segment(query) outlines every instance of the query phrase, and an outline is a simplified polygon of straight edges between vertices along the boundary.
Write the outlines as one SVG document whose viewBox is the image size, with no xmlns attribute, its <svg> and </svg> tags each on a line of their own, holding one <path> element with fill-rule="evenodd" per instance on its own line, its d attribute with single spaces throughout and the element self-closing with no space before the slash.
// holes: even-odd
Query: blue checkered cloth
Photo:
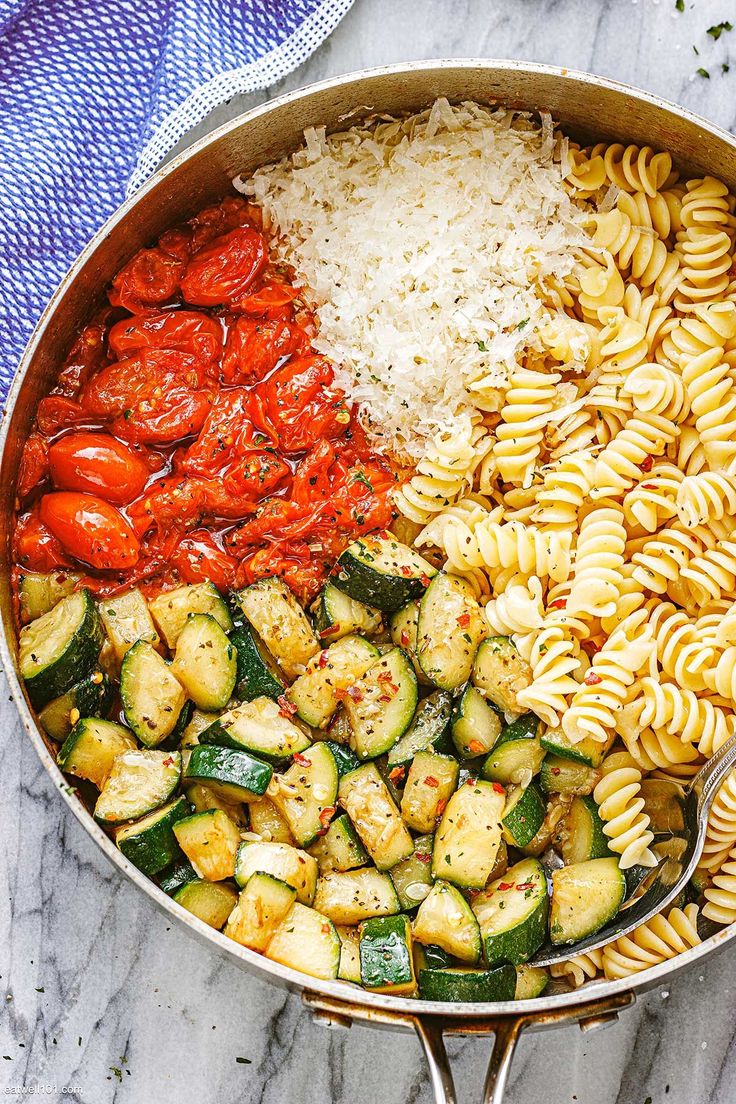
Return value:
<svg viewBox="0 0 736 1104">
<path fill-rule="evenodd" d="M 139 185 L 188 129 L 233 95 L 266 87 L 300 64 L 327 37 L 354 0 L 0 0 L 0 400 L 4 399 L 21 352 L 51 293 L 77 254 L 124 197 L 129 186 Z"/>
</svg>

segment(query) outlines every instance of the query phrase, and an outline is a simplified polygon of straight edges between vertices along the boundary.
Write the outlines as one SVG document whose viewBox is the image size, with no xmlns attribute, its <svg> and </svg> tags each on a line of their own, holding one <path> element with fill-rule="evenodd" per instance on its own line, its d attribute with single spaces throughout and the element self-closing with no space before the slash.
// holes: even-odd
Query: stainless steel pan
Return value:
<svg viewBox="0 0 736 1104">
<path fill-rule="evenodd" d="M 48 390 L 75 335 L 104 297 L 104 289 L 123 262 L 162 231 L 228 192 L 232 176 L 249 171 L 296 147 L 306 126 L 324 124 L 333 130 L 372 111 L 399 113 L 423 108 L 439 95 L 550 111 L 571 134 L 584 140 L 618 140 L 668 149 L 680 165 L 694 173 L 712 172 L 736 189 L 736 141 L 730 134 L 659 98 L 595 76 L 513 61 L 429 61 L 382 68 L 333 79 L 286 95 L 245 114 L 204 139 L 157 174 L 108 221 L 73 266 L 44 313 L 25 352 L 9 399 L 0 441 L 0 522 L 5 569 L 0 580 L 0 601 L 4 630 L 0 639 L 0 650 L 23 725 L 57 790 L 108 858 L 167 914 L 242 967 L 298 992 L 316 1019 L 331 1027 L 348 1026 L 354 1020 L 397 1030 L 416 1030 L 425 1049 L 437 1104 L 453 1104 L 455 1098 L 443 1034 L 494 1034 L 494 1044 L 483 1094 L 484 1104 L 500 1104 L 517 1039 L 522 1031 L 577 1021 L 585 1029 L 611 1021 L 642 992 L 736 939 L 736 926 L 718 933 L 694 949 L 635 978 L 599 983 L 576 992 L 563 992 L 523 1002 L 476 1005 L 425 1002 L 368 993 L 341 982 L 319 982 L 252 953 L 202 923 L 172 901 L 121 855 L 75 795 L 65 792 L 63 778 L 29 708 L 17 674 L 16 646 L 10 608 L 8 568 L 9 529 L 19 454 L 39 399 Z"/>
</svg>

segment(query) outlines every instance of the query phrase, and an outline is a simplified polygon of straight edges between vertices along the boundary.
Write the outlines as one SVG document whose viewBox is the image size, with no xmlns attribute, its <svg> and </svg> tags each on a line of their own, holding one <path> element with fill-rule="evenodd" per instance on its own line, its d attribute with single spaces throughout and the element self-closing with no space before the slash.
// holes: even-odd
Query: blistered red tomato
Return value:
<svg viewBox="0 0 736 1104">
<path fill-rule="evenodd" d="M 344 392 L 332 387 L 334 374 L 331 366 L 325 357 L 317 355 L 307 355 L 291 361 L 275 372 L 259 388 L 263 394 L 267 414 L 278 435 L 281 447 L 286 453 L 307 451 L 319 440 L 339 437 L 344 433 L 350 421 L 350 414 L 345 402 Z"/>
<path fill-rule="evenodd" d="M 170 560 L 177 570 L 182 580 L 189 583 L 211 581 L 218 587 L 225 590 L 234 585 L 238 563 L 236 559 L 230 556 L 219 547 L 210 533 L 203 528 L 192 532 L 182 539 L 171 555 Z"/>
<path fill-rule="evenodd" d="M 238 310 L 252 315 L 272 317 L 278 317 L 291 316 L 292 310 L 285 312 L 284 308 L 289 307 L 300 295 L 299 289 L 287 284 L 276 281 L 266 281 L 257 289 L 251 292 L 238 302 Z"/>
<path fill-rule="evenodd" d="M 233 320 L 229 329 L 222 364 L 222 378 L 225 383 L 255 383 L 263 379 L 283 358 L 307 351 L 309 342 L 305 334 L 296 324 L 280 319 L 256 319 L 243 316 Z"/>
<path fill-rule="evenodd" d="M 52 479 L 57 488 L 98 494 L 113 504 L 127 504 L 141 493 L 151 474 L 145 460 L 128 446 L 106 433 L 81 432 L 67 435 L 54 442 L 48 450 L 48 462 Z"/>
<path fill-rule="evenodd" d="M 92 420 L 90 413 L 74 400 L 58 395 L 49 395 L 41 400 L 38 407 L 36 417 L 36 424 L 41 433 L 47 436 L 52 436 L 64 428 L 84 424 Z"/>
<path fill-rule="evenodd" d="M 241 226 L 216 239 L 193 256 L 181 279 L 181 291 L 185 301 L 194 305 L 211 306 L 231 304 L 246 294 L 251 284 L 266 265 L 268 258 L 266 243 L 262 235 L 250 226 Z"/>
<path fill-rule="evenodd" d="M 44 481 L 48 474 L 48 444 L 44 437 L 35 431 L 27 440 L 22 453 L 19 467 L 17 487 L 19 497 L 23 500 Z"/>
<path fill-rule="evenodd" d="M 117 358 L 122 359 L 144 349 L 167 349 L 190 353 L 205 362 L 219 361 L 223 349 L 224 333 L 219 319 L 201 312 L 183 310 L 169 311 L 159 311 L 122 320 L 112 327 L 109 336 L 109 347 Z"/>
<path fill-rule="evenodd" d="M 109 296 L 110 304 L 123 307 L 134 314 L 150 308 L 163 306 L 173 301 L 178 293 L 184 265 L 179 258 L 158 248 L 140 250 L 124 267 L 114 279 Z"/>
<path fill-rule="evenodd" d="M 124 569 L 137 563 L 140 552 L 140 544 L 128 522 L 116 508 L 96 496 L 74 492 L 60 491 L 43 496 L 40 505 L 40 520 L 57 539 L 67 554 L 94 568 L 101 569 Z"/>
<path fill-rule="evenodd" d="M 59 541 L 42 522 L 38 508 L 33 510 L 19 519 L 14 536 L 14 555 L 17 563 L 27 570 L 39 572 L 50 572 L 57 568 L 70 566 L 72 561 L 65 553 Z"/>
</svg>

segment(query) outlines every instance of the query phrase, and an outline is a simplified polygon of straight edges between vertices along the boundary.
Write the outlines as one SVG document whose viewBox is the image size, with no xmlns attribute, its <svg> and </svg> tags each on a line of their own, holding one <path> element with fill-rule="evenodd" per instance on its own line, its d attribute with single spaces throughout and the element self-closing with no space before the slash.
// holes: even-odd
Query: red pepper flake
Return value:
<svg viewBox="0 0 736 1104">
<path fill-rule="evenodd" d="M 410 643 L 409 635 L 406 630 L 402 630 L 400 634 L 400 642 L 403 647 L 408 647 Z"/>
<path fill-rule="evenodd" d="M 169 756 L 163 760 L 163 765 L 167 767 L 173 766 L 175 761 L 172 756 Z"/>
<path fill-rule="evenodd" d="M 302 767 L 307 767 L 311 766 L 311 760 L 297 752 L 293 756 L 293 761 L 298 765 Z"/>
<path fill-rule="evenodd" d="M 642 489 L 653 490 L 657 490 L 657 485 L 653 483 L 641 483 L 640 486 Z"/>
<path fill-rule="evenodd" d="M 335 625 L 328 626 L 319 632 L 320 638 L 325 638 L 333 635 L 340 631 L 339 623 Z"/>
<path fill-rule="evenodd" d="M 513 883 L 505 883 L 501 882 L 498 887 L 500 891 L 506 891 L 513 888 Z"/>
<path fill-rule="evenodd" d="M 326 923 L 325 923 L 321 925 L 321 929 L 322 933 L 327 934 L 329 934 L 332 930 L 330 925 Z"/>
<path fill-rule="evenodd" d="M 477 755 L 481 754 L 485 749 L 483 744 L 477 739 L 474 739 L 469 742 L 467 746 L 469 751 Z"/>
<path fill-rule="evenodd" d="M 438 788 L 439 784 L 438 780 L 433 776 L 425 776 L 424 783 L 431 788 Z"/>
<path fill-rule="evenodd" d="M 505 794 L 504 787 L 500 784 L 496 782 L 492 782 L 492 787 L 495 792 L 499 794 Z"/>
<path fill-rule="evenodd" d="M 553 767 L 552 769 L 551 767 L 551 773 L 556 776 L 560 774 L 561 772 L 561 768 L 557 767 Z"/>
<path fill-rule="evenodd" d="M 391 770 L 388 777 L 391 782 L 395 784 L 398 784 L 403 781 L 406 772 L 404 766 L 397 766 Z"/>
<path fill-rule="evenodd" d="M 344 701 L 349 695 L 347 690 L 341 687 L 335 687 L 333 692 L 338 701 Z"/>
<path fill-rule="evenodd" d="M 592 686 L 600 684 L 603 680 L 595 671 L 591 670 L 586 674 L 584 681 L 585 685 Z"/>
<path fill-rule="evenodd" d="M 378 682 L 391 682 L 392 676 L 389 671 L 383 671 L 378 674 L 377 679 Z"/>
<path fill-rule="evenodd" d="M 437 817 L 441 817 L 444 812 L 447 805 L 447 799 L 442 798 L 437 803 L 435 815 Z"/>
<path fill-rule="evenodd" d="M 425 573 L 420 574 L 420 581 L 425 588 L 429 586 L 431 581 L 430 577 Z"/>
<path fill-rule="evenodd" d="M 279 707 L 279 711 L 282 715 L 287 717 L 292 716 L 297 713 L 297 706 L 287 699 L 285 695 L 280 695 L 277 699 Z"/>
<path fill-rule="evenodd" d="M 383 695 L 379 696 L 378 701 L 382 703 L 390 703 L 392 699 L 390 695 Z"/>
<path fill-rule="evenodd" d="M 469 613 L 466 612 L 459 615 L 456 620 L 459 627 L 466 628 L 470 623 L 471 618 Z"/>
<path fill-rule="evenodd" d="M 416 852 L 415 854 L 418 861 L 425 863 L 430 863 L 432 858 L 431 854 L 425 853 Z"/>
<path fill-rule="evenodd" d="M 319 814 L 319 819 L 323 826 L 327 826 L 336 811 L 336 806 L 332 805 L 322 809 Z"/>
<path fill-rule="evenodd" d="M 320 654 L 318 662 L 318 667 L 323 668 L 328 665 L 329 661 L 326 650 L 322 650 Z"/>
<path fill-rule="evenodd" d="M 567 602 L 567 598 L 563 597 L 555 600 L 549 604 L 549 609 L 562 609 L 566 608 Z"/>
<path fill-rule="evenodd" d="M 643 461 L 640 466 L 640 469 L 645 472 L 649 472 L 652 468 L 654 463 L 654 457 L 651 455 L 647 455 Z"/>
<path fill-rule="evenodd" d="M 355 702 L 359 702 L 363 700 L 364 695 L 362 690 L 356 685 L 352 685 L 354 686 L 349 687 L 347 691 L 348 696 Z"/>
<path fill-rule="evenodd" d="M 412 576 L 412 572 L 411 568 L 407 565 L 403 565 L 400 569 L 401 575 L 408 578 Z"/>
<path fill-rule="evenodd" d="M 535 884 L 530 881 L 523 883 L 518 883 L 515 888 L 520 891 L 524 891 L 526 890 L 535 888 Z"/>
</svg>

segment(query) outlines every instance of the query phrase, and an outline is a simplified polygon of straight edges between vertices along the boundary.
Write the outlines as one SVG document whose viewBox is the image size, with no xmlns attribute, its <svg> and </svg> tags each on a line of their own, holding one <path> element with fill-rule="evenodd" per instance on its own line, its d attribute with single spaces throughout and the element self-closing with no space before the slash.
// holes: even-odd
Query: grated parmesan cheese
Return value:
<svg viewBox="0 0 736 1104">
<path fill-rule="evenodd" d="M 548 280 L 562 281 L 574 268 L 574 247 L 590 242 L 583 232 L 584 213 L 572 203 L 563 187 L 559 147 L 549 115 L 538 128 L 527 115 L 466 103 L 454 107 L 441 98 L 425 113 L 401 120 L 381 118 L 328 137 L 324 128 L 306 130 L 304 146 L 282 162 L 259 169 L 247 182 L 236 178 L 235 186 L 263 207 L 266 227 L 275 235 L 276 255 L 293 268 L 316 312 L 320 331 L 313 345 L 337 364 L 338 381 L 361 408 L 370 433 L 395 451 L 419 458 L 436 431 L 456 432 L 467 425 L 474 411 L 499 409 L 511 372 L 525 351 L 543 348 L 536 331 L 551 318 L 541 287 Z"/>
</svg>

